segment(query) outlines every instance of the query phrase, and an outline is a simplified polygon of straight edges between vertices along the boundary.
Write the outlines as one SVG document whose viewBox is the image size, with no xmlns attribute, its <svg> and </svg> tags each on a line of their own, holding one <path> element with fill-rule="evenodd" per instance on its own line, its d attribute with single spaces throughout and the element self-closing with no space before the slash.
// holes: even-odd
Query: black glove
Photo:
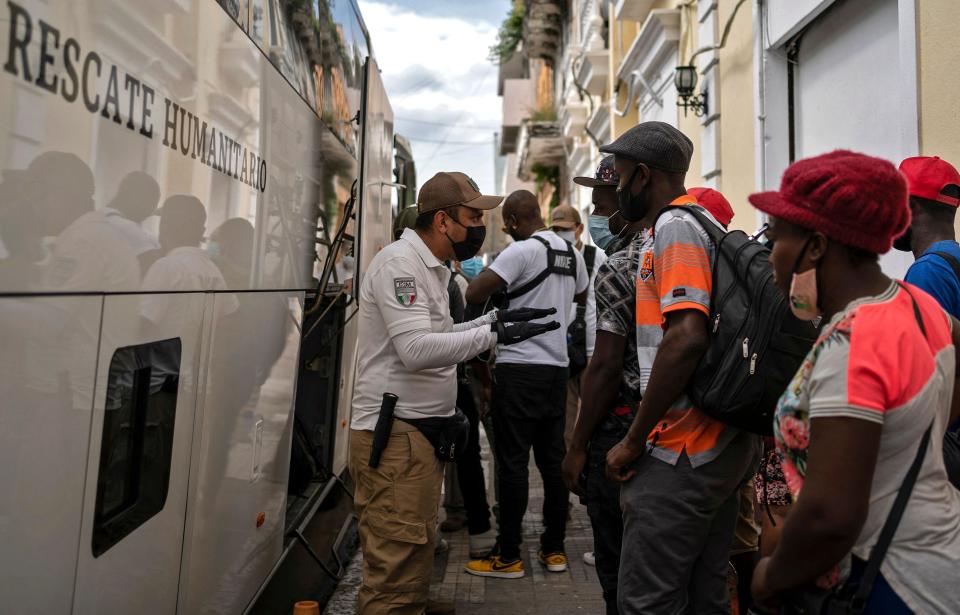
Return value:
<svg viewBox="0 0 960 615">
<path fill-rule="evenodd" d="M 522 308 L 506 309 L 500 310 L 495 313 L 496 320 L 502 322 L 527 322 L 533 320 L 542 318 L 556 314 L 556 308 Z"/>
<path fill-rule="evenodd" d="M 567 330 L 568 344 L 579 343 L 586 339 L 586 335 L 585 306 L 577 306 L 575 318 L 568 326 Z"/>
<path fill-rule="evenodd" d="M 522 322 L 510 324 L 505 324 L 502 320 L 491 324 L 491 330 L 497 334 L 497 343 L 505 345 L 510 345 L 524 341 L 532 337 L 560 328 L 560 323 L 556 321 L 551 321 L 547 323 L 538 323 Z"/>
<path fill-rule="evenodd" d="M 568 372 L 571 377 L 577 377 L 586 367 L 588 362 L 587 353 L 587 326 L 585 320 L 585 308 L 578 305 L 575 319 L 568 326 L 566 333 L 567 338 Z"/>
</svg>

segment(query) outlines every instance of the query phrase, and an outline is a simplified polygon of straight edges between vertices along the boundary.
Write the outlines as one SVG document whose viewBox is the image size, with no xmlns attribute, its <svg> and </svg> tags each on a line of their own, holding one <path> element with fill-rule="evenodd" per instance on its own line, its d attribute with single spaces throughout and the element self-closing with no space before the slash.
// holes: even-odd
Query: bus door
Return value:
<svg viewBox="0 0 960 615">
<path fill-rule="evenodd" d="M 200 360 L 206 305 L 214 303 L 202 293 L 168 293 L 105 296 L 92 421 L 74 607 L 74 613 L 141 613 L 172 614 L 176 611 Z"/>
</svg>

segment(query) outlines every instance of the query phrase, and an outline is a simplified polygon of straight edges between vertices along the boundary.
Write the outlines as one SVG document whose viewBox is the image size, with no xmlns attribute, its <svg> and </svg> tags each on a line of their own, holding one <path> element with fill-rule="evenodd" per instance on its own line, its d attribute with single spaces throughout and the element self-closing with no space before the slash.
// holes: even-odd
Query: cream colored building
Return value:
<svg viewBox="0 0 960 615">
<path fill-rule="evenodd" d="M 732 227 L 753 231 L 761 219 L 746 199 L 751 192 L 776 187 L 790 161 L 843 147 L 884 157 L 896 163 L 907 155 L 937 155 L 960 166 L 960 81 L 954 76 L 960 63 L 960 48 L 954 42 L 960 19 L 956 0 L 525 0 L 524 57 L 542 60 L 546 69 L 552 69 L 557 116 L 552 136 L 536 135 L 517 143 L 516 156 L 558 166 L 560 199 L 589 212 L 589 191 L 576 189 L 571 177 L 589 173 L 599 160 L 596 142 L 608 142 L 641 120 L 662 120 L 677 126 L 693 140 L 696 149 L 686 185 L 714 187 L 725 194 L 736 212 Z M 706 112 L 700 116 L 677 105 L 676 67 L 695 64 L 699 81 L 695 95 L 706 95 Z M 883 261 L 891 273 L 901 273 L 910 259 L 894 254 Z M 527 66 L 528 93 L 537 102 L 537 82 Z M 553 138 L 545 156 L 536 141 Z M 519 129 L 532 124 L 522 117 Z"/>
</svg>

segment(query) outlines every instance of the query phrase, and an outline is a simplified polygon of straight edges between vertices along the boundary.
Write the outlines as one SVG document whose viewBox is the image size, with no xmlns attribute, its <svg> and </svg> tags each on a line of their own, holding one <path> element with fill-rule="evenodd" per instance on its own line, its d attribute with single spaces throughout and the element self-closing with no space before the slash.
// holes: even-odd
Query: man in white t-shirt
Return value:
<svg viewBox="0 0 960 615">
<path fill-rule="evenodd" d="M 570 320 L 569 306 L 575 301 L 584 307 L 589 282 L 583 256 L 568 243 L 546 227 L 536 197 L 530 192 L 521 190 L 513 193 L 506 199 L 503 210 L 505 230 L 514 240 L 493 263 L 470 283 L 466 295 L 467 303 L 481 304 L 505 287 L 510 307 L 559 308 L 556 318 L 560 323 L 560 329 L 509 347 L 498 348 L 491 409 L 493 418 L 499 483 L 500 531 L 497 550 L 485 558 L 469 562 L 466 569 L 470 574 L 503 578 L 518 578 L 524 575 L 520 551 L 522 519 L 527 508 L 529 451 L 533 448 L 544 486 L 544 532 L 541 536 L 540 561 L 551 573 L 567 570 L 564 542 L 569 493 L 562 479 L 561 465 L 565 452 L 563 437 L 568 373 L 567 330 Z"/>
<path fill-rule="evenodd" d="M 569 205 L 560 205 L 551 212 L 550 227 L 557 235 L 572 245 L 583 255 L 589 280 L 585 309 L 575 303 L 571 304 L 570 326 L 568 340 L 571 344 L 581 339 L 578 353 L 584 352 L 577 357 L 570 356 L 564 437 L 565 444 L 569 449 L 580 404 L 580 381 L 582 373 L 593 354 L 596 337 L 597 319 L 596 301 L 594 289 L 597 270 L 606 262 L 606 254 L 595 246 L 584 244 L 581 239 L 584 229 L 580 214 L 575 208 Z"/>
</svg>

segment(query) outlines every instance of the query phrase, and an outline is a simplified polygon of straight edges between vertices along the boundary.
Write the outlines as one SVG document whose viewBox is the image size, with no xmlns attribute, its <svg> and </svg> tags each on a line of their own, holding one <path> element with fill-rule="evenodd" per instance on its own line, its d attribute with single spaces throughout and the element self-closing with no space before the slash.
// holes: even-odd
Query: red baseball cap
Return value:
<svg viewBox="0 0 960 615">
<path fill-rule="evenodd" d="M 908 190 L 910 195 L 956 207 L 960 206 L 960 197 L 942 194 L 945 187 L 953 185 L 960 187 L 960 174 L 954 166 L 936 156 L 928 157 L 920 156 L 904 159 L 899 166 L 899 170 L 907 178 Z"/>
<path fill-rule="evenodd" d="M 698 204 L 705 208 L 713 217 L 725 227 L 728 226 L 734 216 L 734 212 L 730 204 L 723 194 L 713 189 L 704 187 L 696 187 L 688 189 L 687 193 L 695 198 Z"/>
<path fill-rule="evenodd" d="M 845 150 L 838 150 L 827 154 L 801 160 L 788 167 L 782 177 L 780 190 L 751 194 L 748 199 L 756 208 L 763 212 L 809 230 L 818 231 L 837 242 L 877 254 L 883 254 L 890 250 L 894 238 L 900 236 L 910 223 L 910 212 L 907 202 L 907 185 L 904 177 L 889 161 Z"/>
</svg>

